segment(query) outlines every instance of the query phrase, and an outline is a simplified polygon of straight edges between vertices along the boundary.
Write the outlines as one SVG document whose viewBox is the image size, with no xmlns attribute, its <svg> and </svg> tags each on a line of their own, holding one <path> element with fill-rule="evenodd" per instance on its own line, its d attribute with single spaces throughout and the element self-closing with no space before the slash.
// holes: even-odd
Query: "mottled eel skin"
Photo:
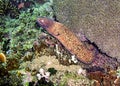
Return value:
<svg viewBox="0 0 120 86">
<path fill-rule="evenodd" d="M 71 31 L 67 27 L 60 23 L 47 18 L 38 18 L 37 21 L 37 23 L 41 26 L 50 34 L 60 41 L 61 43 L 69 52 L 77 57 L 77 59 L 86 64 L 88 64 L 92 63 L 93 59 L 94 61 L 95 56 L 95 52 L 94 52 L 90 50 L 81 42 L 79 38 L 77 38 L 77 36 Z"/>
</svg>

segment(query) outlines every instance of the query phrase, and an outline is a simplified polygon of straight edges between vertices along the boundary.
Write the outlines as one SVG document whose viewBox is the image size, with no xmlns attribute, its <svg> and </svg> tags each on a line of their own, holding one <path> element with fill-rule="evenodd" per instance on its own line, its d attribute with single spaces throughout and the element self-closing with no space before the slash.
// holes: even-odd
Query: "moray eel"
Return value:
<svg viewBox="0 0 120 86">
<path fill-rule="evenodd" d="M 77 59 L 86 64 L 88 64 L 92 63 L 95 57 L 95 52 L 92 51 L 86 47 L 83 43 L 72 31 L 62 24 L 58 22 L 51 20 L 53 19 L 43 18 L 38 18 L 37 21 L 38 24 L 43 28 L 50 34 L 58 40 L 59 40 L 62 45 L 72 54 L 76 56 Z"/>
<path fill-rule="evenodd" d="M 78 38 L 77 37 L 72 31 L 62 24 L 60 23 L 47 18 L 38 18 L 37 21 L 37 23 L 51 35 L 59 41 L 71 54 L 75 55 L 77 59 L 81 62 L 85 63 L 84 66 L 82 66 L 85 70 L 86 68 L 86 73 L 88 78 L 91 79 L 97 80 L 98 83 L 103 83 L 101 84 L 106 85 L 107 82 L 108 84 L 114 81 L 115 83 L 115 80 L 117 76 L 118 75 L 113 74 L 112 71 L 113 71 L 117 72 L 116 71 L 120 65 L 120 61 L 116 58 L 111 57 L 100 51 L 98 47 L 93 44 L 88 42 L 89 40 L 86 42 L 85 40 L 84 42 Z M 109 77 L 109 81 L 108 79 Z"/>
</svg>

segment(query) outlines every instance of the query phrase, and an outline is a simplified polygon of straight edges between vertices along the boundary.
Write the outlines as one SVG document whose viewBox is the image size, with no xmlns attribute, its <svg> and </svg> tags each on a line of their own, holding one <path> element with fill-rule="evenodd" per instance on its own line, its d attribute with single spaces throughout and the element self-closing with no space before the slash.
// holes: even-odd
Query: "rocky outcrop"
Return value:
<svg viewBox="0 0 120 86">
<path fill-rule="evenodd" d="M 54 2 L 54 8 L 53 6 L 55 13 L 56 17 L 58 21 L 64 24 L 68 27 L 72 29 L 71 30 L 75 32 L 79 32 L 85 34 L 86 37 L 92 42 L 96 43 L 99 48 L 103 52 L 104 52 L 110 56 L 113 57 L 120 57 L 120 52 L 119 54 L 120 48 L 120 1 L 118 0 L 82 0 L 53 0 Z"/>
</svg>

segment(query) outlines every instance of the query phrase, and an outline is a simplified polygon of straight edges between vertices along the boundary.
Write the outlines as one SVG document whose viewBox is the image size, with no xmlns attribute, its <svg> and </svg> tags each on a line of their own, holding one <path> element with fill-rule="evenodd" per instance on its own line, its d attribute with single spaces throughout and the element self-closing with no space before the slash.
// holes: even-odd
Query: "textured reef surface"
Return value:
<svg viewBox="0 0 120 86">
<path fill-rule="evenodd" d="M 78 31 L 74 33 L 73 28 L 69 29 L 64 24 L 69 22 L 61 23 L 59 17 L 57 20 L 55 8 L 54 0 L 0 0 L 0 86 L 113 86 L 111 85 L 120 86 L 120 62 L 118 58 L 111 57 L 104 53 L 99 49 L 95 43 L 91 42 L 85 35 Z M 83 3 L 83 7 L 84 5 L 86 3 Z M 68 25 L 71 26 L 72 24 Z M 77 22 L 72 22 L 75 23 Z"/>
<path fill-rule="evenodd" d="M 120 29 L 119 31 L 120 25 L 120 1 L 118 0 L 94 0 L 96 1 L 92 0 L 53 0 L 54 2 L 54 7 L 56 18 L 60 22 L 64 24 L 68 27 L 74 32 L 79 32 L 79 31 L 83 33 L 88 39 L 95 43 L 96 43 L 99 48 L 100 49 L 104 52 L 110 56 L 117 58 L 119 58 L 120 56 L 120 52 L 119 54 L 120 48 Z"/>
</svg>

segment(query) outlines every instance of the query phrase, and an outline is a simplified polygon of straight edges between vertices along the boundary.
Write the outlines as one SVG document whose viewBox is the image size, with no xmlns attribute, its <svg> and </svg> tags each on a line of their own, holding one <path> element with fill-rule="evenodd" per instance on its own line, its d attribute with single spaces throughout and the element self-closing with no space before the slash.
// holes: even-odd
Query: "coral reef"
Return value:
<svg viewBox="0 0 120 86">
<path fill-rule="evenodd" d="M 0 24 L 0 60 L 3 62 L 0 62 L 0 86 L 2 85 L 9 86 L 72 86 L 91 86 L 94 84 L 101 84 L 105 85 L 108 84 L 107 81 L 119 86 L 119 81 L 120 71 L 118 67 L 119 66 L 118 61 L 117 59 L 114 59 L 104 54 L 99 52 L 97 49 L 85 36 L 78 32 L 78 38 L 80 35 L 80 43 L 85 51 L 89 51 L 93 53 L 94 59 L 91 59 L 93 63 L 85 64 L 84 63 L 76 58 L 75 52 L 73 53 L 70 52 L 70 49 L 68 49 L 64 46 L 65 42 L 61 41 L 64 39 L 63 37 L 63 36 L 68 38 L 64 40 L 66 41 L 72 42 L 70 44 L 71 44 L 76 40 L 72 40 L 77 37 L 75 36 L 67 29 L 63 30 L 66 34 L 63 34 L 61 38 L 63 39 L 56 39 L 58 38 L 52 35 L 54 34 L 48 34 L 49 31 L 47 31 L 41 27 L 39 29 L 38 24 L 35 20 L 39 17 L 47 17 L 51 19 L 54 19 L 53 6 L 53 0 L 2 0 L 0 2 L 2 5 L 6 3 L 6 5 L 12 5 L 10 7 L 14 6 L 15 7 L 14 11 L 17 7 L 16 13 L 18 9 L 19 13 L 20 11 L 19 17 L 15 18 L 11 18 L 11 13 L 12 11 L 14 16 L 14 12 L 13 9 L 10 9 L 10 13 L 5 12 L 7 15 L 1 13 Z M 51 23 L 42 21 L 42 25 L 47 28 L 53 24 Z M 4 12 L 7 11 L 9 7 L 6 6 Z M 59 28 L 61 28 L 61 26 L 65 29 L 64 25 L 61 24 Z M 3 12 L 3 10 L 1 6 L 0 8 L 0 12 Z M 92 56 L 92 54 L 88 53 L 86 54 L 85 52 L 86 56 L 88 55 Z M 83 59 L 83 60 L 88 62 L 89 59 Z M 57 27 L 60 25 L 56 26 L 55 30 L 57 31 Z M 3 60 L 4 54 L 6 59 Z M 66 42 L 66 46 L 68 44 L 70 43 Z M 59 35 L 59 33 L 58 33 L 54 35 Z M 98 77 L 94 76 L 98 75 Z M 70 34 L 72 37 L 69 36 Z M 69 38 L 70 37 L 70 40 L 68 40 Z M 61 31 L 62 32 L 62 28 Z"/>
<path fill-rule="evenodd" d="M 23 12 L 19 15 L 19 19 L 12 19 L 5 17 L 7 18 L 3 18 L 2 16 L 3 21 L 4 21 L 3 23 L 0 32 L 3 34 L 0 34 L 2 36 L 0 36 L 2 40 L 1 41 L 6 43 L 4 43 L 5 46 L 7 46 L 8 44 L 7 44 L 8 42 L 4 42 L 7 41 L 8 39 L 10 43 L 9 44 L 10 44 L 9 46 L 9 50 L 7 47 L 5 51 L 6 52 L 10 50 L 10 52 L 18 52 L 16 51 L 18 47 L 19 50 L 20 48 L 24 50 L 22 51 L 26 50 L 25 51 L 33 47 L 31 46 L 33 45 L 31 45 L 35 38 L 39 36 L 38 35 L 41 31 L 37 29 L 36 30 L 35 22 L 37 17 L 40 16 L 51 16 L 52 18 L 52 14 L 50 14 L 50 15 L 46 13 L 49 11 L 46 11 L 46 8 L 50 6 L 49 3 L 49 2 L 45 4 L 43 6 L 39 6 L 39 4 L 37 4 L 32 8 L 30 8 L 26 11 L 21 11 Z M 6 47 L 1 47 L 3 48 L 3 52 L 5 48 Z M 33 10 L 32 12 L 30 11 Z M 47 4 L 47 6 L 45 5 Z M 27 20 L 26 18 L 27 16 Z M 21 34 L 21 38 L 20 36 Z M 21 51 L 20 49 L 19 51 Z"/>
<path fill-rule="evenodd" d="M 36 70 L 37 72 L 36 74 L 35 72 L 35 77 L 37 74 L 41 74 L 39 71 L 39 69 L 45 70 L 43 71 L 46 72 L 50 72 L 50 75 L 49 80 L 55 85 L 57 85 L 64 86 L 68 84 L 70 85 L 70 81 L 74 86 L 77 84 L 78 85 L 82 85 L 86 84 L 84 85 L 89 86 L 93 84 L 91 82 L 88 78 L 83 75 L 79 73 L 78 75 L 79 68 L 80 69 L 81 69 L 80 65 L 70 65 L 68 66 L 59 64 L 59 62 L 57 58 L 56 60 L 56 56 L 48 56 L 42 55 L 44 56 L 38 56 L 36 54 L 37 58 L 33 59 L 31 62 L 29 61 L 26 62 L 20 65 L 22 66 L 19 68 L 25 68 L 23 67 L 28 68 L 33 74 Z M 45 75 L 44 73 L 42 74 L 44 75 Z"/>
<path fill-rule="evenodd" d="M 10 86 L 17 86 L 23 84 L 22 81 L 22 76 L 23 78 L 24 74 L 20 73 L 17 72 L 24 69 L 25 68 L 19 68 L 22 62 L 23 64 L 25 61 L 29 61 L 33 59 L 34 58 L 33 45 L 34 40 L 37 39 L 37 38 L 41 32 L 38 27 L 37 28 L 35 21 L 36 23 L 36 18 L 39 16 L 45 16 L 52 17 L 53 15 L 51 5 L 52 7 L 52 2 L 48 1 L 46 1 L 43 3 L 36 3 L 37 2 L 33 0 L 32 2 L 33 2 L 36 4 L 31 4 L 35 6 L 31 6 L 30 8 L 26 7 L 22 10 L 20 10 L 20 13 L 18 18 L 11 18 L 9 15 L 11 14 L 7 13 L 9 14 L 7 15 L 3 15 L 3 13 L 1 12 L 6 11 L 2 9 L 3 5 L 6 4 L 10 3 L 14 6 L 12 1 L 23 1 L 21 0 L 10 0 L 12 2 L 9 2 L 9 0 L 2 0 L 0 2 L 1 3 L 0 12 L 1 13 L 0 17 L 0 53 L 4 53 L 7 58 L 6 63 L 0 63 L 0 83 L 1 81 L 0 85 L 6 85 L 6 84 Z M 12 9 L 10 11 L 14 13 Z M 16 8 L 14 8 L 18 10 L 17 7 L 15 6 Z M 16 12 L 18 11 L 13 10 Z M 5 8 L 8 9 L 8 7 Z M 6 3 L 4 2 L 6 1 Z M 16 5 L 18 5 L 17 3 Z M 26 73 L 26 70 L 25 71 Z M 14 78 L 11 78 L 12 77 Z M 7 82 L 8 81 L 10 82 Z"/>
</svg>

